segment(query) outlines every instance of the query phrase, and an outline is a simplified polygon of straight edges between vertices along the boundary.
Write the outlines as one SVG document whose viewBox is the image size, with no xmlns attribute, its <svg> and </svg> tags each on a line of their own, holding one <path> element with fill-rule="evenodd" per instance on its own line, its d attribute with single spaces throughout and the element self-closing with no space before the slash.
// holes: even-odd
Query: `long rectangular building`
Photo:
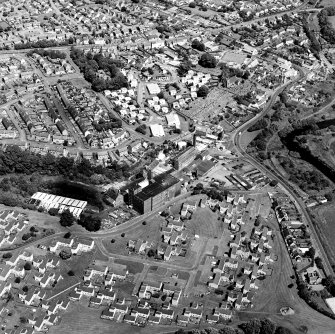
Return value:
<svg viewBox="0 0 335 334">
<path fill-rule="evenodd" d="M 65 197 L 55 195 L 41 192 L 36 192 L 31 198 L 30 203 L 31 203 L 39 207 L 41 207 L 47 211 L 53 208 L 58 210 L 59 214 L 60 213 L 67 209 L 72 213 L 74 217 L 79 218 L 82 212 L 87 205 L 87 201 L 83 201 Z"/>
<path fill-rule="evenodd" d="M 184 168 L 190 164 L 195 158 L 197 153 L 198 153 L 194 147 L 190 147 L 185 150 L 179 153 L 173 160 L 173 166 L 176 170 L 180 170 Z"/>
<path fill-rule="evenodd" d="M 138 185 L 129 190 L 129 202 L 133 205 L 134 209 L 142 214 L 150 212 L 158 208 L 176 196 L 180 194 L 181 188 L 179 179 L 169 174 L 157 176 L 148 182 L 150 183 L 143 188 L 139 185 Z"/>
</svg>

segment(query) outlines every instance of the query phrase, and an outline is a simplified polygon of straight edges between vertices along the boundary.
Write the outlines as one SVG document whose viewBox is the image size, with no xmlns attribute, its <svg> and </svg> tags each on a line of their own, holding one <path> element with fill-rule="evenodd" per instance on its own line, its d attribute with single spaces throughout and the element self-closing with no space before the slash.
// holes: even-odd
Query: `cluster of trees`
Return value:
<svg viewBox="0 0 335 334">
<path fill-rule="evenodd" d="M 207 96 L 209 92 L 209 88 L 205 85 L 204 85 L 200 87 L 199 88 L 197 92 L 197 96 L 200 97 L 205 97 Z"/>
<path fill-rule="evenodd" d="M 39 54 L 39 55 L 44 57 L 48 57 L 52 59 L 56 59 L 58 58 L 62 59 L 66 59 L 66 53 L 62 52 L 58 50 L 51 50 L 39 49 L 35 49 L 37 50 L 32 50 L 27 53 L 28 56 L 32 56 L 34 53 Z"/>
<path fill-rule="evenodd" d="M 302 22 L 303 29 L 306 35 L 310 41 L 310 44 L 309 48 L 310 50 L 314 55 L 317 59 L 320 59 L 319 52 L 320 52 L 322 48 L 320 43 L 315 34 L 313 30 L 310 29 L 308 21 L 308 15 L 307 13 L 303 13 Z"/>
<path fill-rule="evenodd" d="M 60 225 L 64 227 L 68 227 L 72 226 L 75 220 L 75 219 L 71 212 L 67 209 L 62 212 L 60 216 Z"/>
<path fill-rule="evenodd" d="M 202 52 L 205 51 L 205 47 L 204 43 L 203 43 L 197 39 L 194 39 L 192 42 L 192 48 Z"/>
<path fill-rule="evenodd" d="M 59 42 L 55 40 L 41 40 L 34 42 L 20 43 L 22 44 L 15 44 L 14 49 L 15 47 L 15 50 L 35 48 L 39 49 L 42 48 L 55 47 L 72 44 L 75 42 L 71 36 L 70 38 L 62 42 Z"/>
<path fill-rule="evenodd" d="M 175 332 L 175 334 L 184 334 L 188 333 L 197 334 L 292 334 L 292 331 L 285 327 L 279 326 L 275 323 L 269 319 L 265 318 L 261 319 L 253 319 L 247 322 L 242 323 L 239 328 L 235 328 L 228 326 L 224 326 L 219 329 L 213 328 L 208 328 L 200 330 L 201 329 L 195 329 L 191 331 L 184 331 L 182 328 Z M 305 326 L 301 326 L 301 332 L 307 333 L 308 328 Z"/>
<path fill-rule="evenodd" d="M 101 118 L 99 121 L 95 121 L 91 123 L 98 132 L 105 131 L 116 128 L 121 128 L 122 126 L 122 121 L 119 119 L 111 115 L 109 119 L 110 120 L 106 122 L 105 120 Z"/>
<path fill-rule="evenodd" d="M 307 304 L 317 311 L 333 319 L 335 319 L 335 315 L 331 312 L 330 312 L 325 309 L 316 301 L 314 299 L 310 290 L 308 290 L 308 286 L 302 278 L 298 276 L 297 280 L 297 284 L 298 294 L 301 298 L 305 300 Z M 332 280 L 334 283 L 334 281 L 330 276 L 330 281 L 326 282 L 331 284 Z M 328 280 L 328 278 L 325 279 Z M 327 289 L 329 292 L 328 288 Z"/>
<path fill-rule="evenodd" d="M 294 183 L 298 184 L 303 191 L 314 190 L 320 191 L 329 186 L 329 182 L 321 173 L 314 169 L 310 171 L 306 170 L 302 170 L 295 165 L 290 158 L 286 157 L 281 157 L 280 160 L 281 164 L 285 170 L 290 175 L 289 179 Z"/>
<path fill-rule="evenodd" d="M 43 156 L 29 151 L 23 151 L 16 145 L 6 147 L 6 151 L 0 151 L 0 175 L 5 175 L 13 173 L 31 175 L 34 173 L 38 173 L 42 175 L 60 175 L 71 179 L 84 181 L 90 184 L 90 177 L 96 174 L 104 176 L 110 180 L 116 180 L 125 177 L 130 177 L 128 165 L 118 165 L 117 163 L 113 163 L 107 168 L 102 167 L 101 165 L 97 166 L 92 165 L 88 160 L 82 159 L 79 161 L 75 161 L 75 159 L 66 157 L 56 157 L 49 153 Z"/>
<path fill-rule="evenodd" d="M 147 131 L 147 127 L 146 124 L 142 124 L 136 128 L 135 131 L 136 131 L 144 135 L 146 135 Z"/>
<path fill-rule="evenodd" d="M 86 54 L 81 50 L 76 48 L 72 48 L 70 55 L 73 60 L 80 70 L 84 75 L 85 79 L 92 84 L 92 89 L 98 92 L 106 90 L 117 90 L 123 87 L 128 87 L 128 82 L 125 76 L 121 73 L 120 69 L 122 65 L 121 61 L 117 60 L 107 57 L 105 57 L 100 53 L 93 55 L 90 51 Z M 97 71 L 102 70 L 108 74 L 108 80 L 97 76 Z"/>
<path fill-rule="evenodd" d="M 199 65 L 200 65 L 206 68 L 215 68 L 217 64 L 217 61 L 214 56 L 208 53 L 203 53 L 200 58 L 199 61 Z"/>
<path fill-rule="evenodd" d="M 328 277 L 324 279 L 323 283 L 330 294 L 335 297 L 335 276 L 328 276 Z"/>
<path fill-rule="evenodd" d="M 262 130 L 268 127 L 269 126 L 269 122 L 268 119 L 267 119 L 263 117 L 259 120 L 247 130 L 250 132 L 256 131 L 258 130 Z"/>
<path fill-rule="evenodd" d="M 184 59 L 180 64 L 177 69 L 178 75 L 182 77 L 185 76 L 192 67 L 192 63 L 188 59 Z"/>
<path fill-rule="evenodd" d="M 222 190 L 211 188 L 204 188 L 203 184 L 202 183 L 198 183 L 194 188 L 193 191 L 193 195 L 199 194 L 201 193 L 205 194 L 209 197 L 215 200 L 223 201 L 226 196 L 227 196 L 228 192 L 227 190 Z"/>
<path fill-rule="evenodd" d="M 320 30 L 322 36 L 328 43 L 335 44 L 335 29 L 333 28 L 332 23 L 328 21 L 328 16 L 334 16 L 335 14 L 335 7 L 329 7 L 321 10 L 318 15 L 319 24 L 321 29 Z"/>
<path fill-rule="evenodd" d="M 248 79 L 250 75 L 250 72 L 248 71 L 244 71 L 240 69 L 228 67 L 226 64 L 220 64 L 221 72 L 222 70 L 220 78 L 222 82 L 225 78 L 229 78 L 234 76 L 239 77 L 244 79 Z"/>
<path fill-rule="evenodd" d="M 80 219 L 78 220 L 78 224 L 85 228 L 87 230 L 91 232 L 95 232 L 101 229 L 101 218 L 97 217 L 98 216 L 86 215 L 81 215 Z"/>
</svg>

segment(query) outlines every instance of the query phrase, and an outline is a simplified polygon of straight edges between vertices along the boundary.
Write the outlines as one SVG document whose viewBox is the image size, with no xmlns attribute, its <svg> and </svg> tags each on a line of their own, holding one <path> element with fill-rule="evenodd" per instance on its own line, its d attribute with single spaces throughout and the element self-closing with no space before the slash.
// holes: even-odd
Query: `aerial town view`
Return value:
<svg viewBox="0 0 335 334">
<path fill-rule="evenodd" d="M 161 334 L 335 334 L 335 115 L 335 0 L 0 0 L 0 334 Z"/>
</svg>

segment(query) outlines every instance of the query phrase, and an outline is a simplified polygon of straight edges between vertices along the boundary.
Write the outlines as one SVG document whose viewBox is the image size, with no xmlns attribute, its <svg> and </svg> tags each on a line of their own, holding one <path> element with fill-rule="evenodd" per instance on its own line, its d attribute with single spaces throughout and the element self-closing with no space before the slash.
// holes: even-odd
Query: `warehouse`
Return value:
<svg viewBox="0 0 335 334">
<path fill-rule="evenodd" d="M 72 213 L 74 217 L 79 218 L 82 212 L 85 208 L 88 202 L 69 198 L 46 193 L 38 192 L 31 197 L 30 203 L 36 205 L 37 207 L 41 207 L 48 212 L 51 208 L 58 209 L 59 214 L 60 213 L 67 209 Z"/>
</svg>

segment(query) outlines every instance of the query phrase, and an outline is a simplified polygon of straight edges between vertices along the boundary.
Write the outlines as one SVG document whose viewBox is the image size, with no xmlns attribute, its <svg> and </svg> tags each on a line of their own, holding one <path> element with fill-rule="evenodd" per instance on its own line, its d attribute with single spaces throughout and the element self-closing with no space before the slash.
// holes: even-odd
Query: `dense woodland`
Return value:
<svg viewBox="0 0 335 334">
<path fill-rule="evenodd" d="M 84 185 L 75 187 L 73 183 L 70 185 L 65 183 L 61 184 L 60 181 L 44 181 L 42 180 L 51 176 L 60 177 L 67 182 L 74 181 L 79 181 L 88 184 L 99 184 L 130 177 L 129 168 L 126 164 L 122 166 L 115 163 L 106 168 L 101 166 L 95 166 L 85 159 L 74 160 L 74 158 L 56 157 L 48 153 L 45 156 L 22 150 L 16 146 L 8 146 L 5 152 L 0 150 L 0 176 L 2 176 L 0 183 L 0 202 L 11 206 L 22 205 L 35 191 L 47 191 L 56 192 L 60 195 L 65 196 L 64 189 L 75 198 L 86 200 L 93 205 L 102 208 L 102 202 L 100 197 L 92 190 L 84 188 Z"/>
<path fill-rule="evenodd" d="M 174 333 L 177 334 L 230 334 L 293 334 L 293 332 L 287 328 L 282 326 L 277 326 L 277 324 L 266 318 L 261 319 L 253 319 L 247 322 L 242 323 L 239 328 L 235 328 L 230 326 L 224 326 L 219 329 L 210 327 L 202 330 L 198 329 L 189 330 L 180 329 Z M 299 332 L 303 334 L 308 332 L 308 328 L 302 324 L 299 329 Z"/>
<path fill-rule="evenodd" d="M 39 48 L 55 47 L 65 45 L 73 44 L 73 42 L 74 42 L 72 38 L 69 38 L 69 39 L 62 42 L 59 42 L 55 40 L 40 40 L 36 42 L 29 42 L 25 43 L 17 44 L 14 45 L 14 49 L 18 50 L 22 49 Z"/>
<path fill-rule="evenodd" d="M 66 53 L 62 52 L 58 50 L 51 50 L 39 49 L 35 49 L 37 50 L 32 50 L 27 53 L 27 56 L 31 56 L 35 53 L 38 54 L 43 57 L 48 57 L 52 59 L 56 59 L 58 58 L 62 59 L 66 59 Z"/>
<path fill-rule="evenodd" d="M 4 175 L 13 173 L 30 175 L 34 173 L 38 173 L 44 175 L 60 175 L 73 180 L 84 180 L 91 184 L 89 178 L 95 174 L 102 175 L 110 180 L 117 180 L 123 177 L 128 178 L 130 175 L 128 171 L 129 167 L 126 165 L 120 165 L 113 163 L 107 168 L 102 167 L 101 165 L 95 166 L 85 159 L 74 160 L 74 158 L 60 157 L 56 157 L 49 153 L 45 155 L 36 154 L 29 151 L 22 150 L 17 146 L 8 146 L 6 151 L 0 151 L 0 175 Z"/>
<path fill-rule="evenodd" d="M 318 15 L 319 23 L 320 27 L 320 31 L 322 35 L 322 36 L 327 42 L 331 44 L 335 44 L 335 30 L 332 25 L 332 23 L 328 20 L 328 16 L 335 16 L 335 7 L 329 7 L 321 10 Z"/>
<path fill-rule="evenodd" d="M 125 76 L 121 73 L 120 69 L 122 66 L 122 62 L 118 60 L 107 57 L 105 57 L 100 53 L 94 55 L 90 52 L 85 54 L 82 50 L 76 48 L 72 48 L 70 56 L 75 63 L 83 74 L 85 79 L 92 84 L 92 89 L 98 92 L 106 90 L 117 90 L 123 87 L 128 87 L 128 82 Z M 102 70 L 108 77 L 107 79 L 97 76 L 97 71 Z"/>
</svg>

